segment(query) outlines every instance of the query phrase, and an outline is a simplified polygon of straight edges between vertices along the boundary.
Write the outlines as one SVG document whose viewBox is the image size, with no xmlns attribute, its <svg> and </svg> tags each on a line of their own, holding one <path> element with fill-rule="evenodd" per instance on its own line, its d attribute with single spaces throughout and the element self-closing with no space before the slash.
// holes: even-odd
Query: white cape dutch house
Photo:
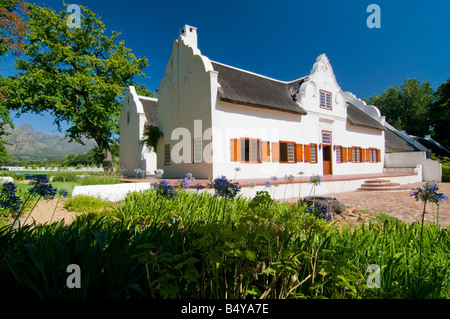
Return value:
<svg viewBox="0 0 450 319">
<path fill-rule="evenodd" d="M 139 169 L 147 175 L 154 174 L 157 165 L 155 152 L 148 149 L 142 142 L 144 130 L 147 125 L 157 125 L 157 99 L 149 97 L 136 95 L 135 87 L 131 86 L 127 88 L 124 98 L 123 104 L 119 120 L 120 140 L 120 166 L 124 175 L 131 176 L 136 176 L 135 170 Z"/>
<path fill-rule="evenodd" d="M 302 170 L 306 176 L 314 174 L 332 175 L 382 173 L 385 148 L 383 119 L 376 107 L 369 106 L 372 117 L 347 100 L 346 96 L 337 83 L 328 59 L 324 53 L 318 57 L 309 75 L 290 82 L 284 82 L 212 61 L 202 54 L 197 46 L 197 29 L 186 25 L 180 32 L 180 36 L 174 43 L 172 53 L 158 91 L 157 126 L 163 135 L 158 142 L 157 153 L 157 167 L 163 169 L 166 178 L 178 178 L 189 172 L 199 178 L 214 178 L 222 175 L 232 178 L 236 175 L 235 167 L 240 167 L 239 178 L 267 178 L 273 176 L 295 175 Z"/>
</svg>

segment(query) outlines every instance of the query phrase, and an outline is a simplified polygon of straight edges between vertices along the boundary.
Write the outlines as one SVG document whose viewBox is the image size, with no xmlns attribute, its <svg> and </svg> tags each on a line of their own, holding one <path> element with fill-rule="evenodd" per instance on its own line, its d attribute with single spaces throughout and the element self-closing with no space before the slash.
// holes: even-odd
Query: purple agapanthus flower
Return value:
<svg viewBox="0 0 450 319">
<path fill-rule="evenodd" d="M 427 202 L 431 202 L 437 204 L 444 200 L 448 200 L 448 197 L 443 194 L 438 192 L 439 188 L 437 183 L 433 181 L 434 182 L 429 182 L 425 183 L 422 187 L 412 188 L 412 192 L 410 194 L 411 197 L 416 197 L 414 198 L 418 201 Z"/>
</svg>

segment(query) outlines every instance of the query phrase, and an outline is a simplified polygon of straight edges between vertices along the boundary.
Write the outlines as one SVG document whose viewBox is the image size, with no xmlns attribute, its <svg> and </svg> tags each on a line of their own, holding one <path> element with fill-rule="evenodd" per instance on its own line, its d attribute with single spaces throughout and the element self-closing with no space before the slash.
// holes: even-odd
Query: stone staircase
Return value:
<svg viewBox="0 0 450 319">
<path fill-rule="evenodd" d="M 404 185 L 400 185 L 399 183 L 394 183 L 389 180 L 385 179 L 375 179 L 371 180 L 366 180 L 357 191 L 406 191 L 410 189 L 410 188 Z"/>
</svg>

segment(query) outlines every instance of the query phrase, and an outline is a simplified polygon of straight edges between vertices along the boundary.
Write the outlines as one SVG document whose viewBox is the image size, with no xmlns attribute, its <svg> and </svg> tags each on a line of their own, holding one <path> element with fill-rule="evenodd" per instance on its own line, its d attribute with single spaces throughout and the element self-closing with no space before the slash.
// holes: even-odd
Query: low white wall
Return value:
<svg viewBox="0 0 450 319">
<path fill-rule="evenodd" d="M 434 160 L 426 158 L 426 152 L 401 152 L 399 153 L 385 153 L 385 168 L 415 167 L 418 165 L 422 165 L 422 175 L 423 181 L 431 181 L 442 182 L 442 173 L 441 164 Z"/>
<path fill-rule="evenodd" d="M 146 190 L 152 187 L 150 183 L 125 183 L 123 184 L 101 185 L 75 186 L 72 192 L 72 196 L 83 195 L 96 197 L 109 200 L 113 202 L 123 200 L 129 192 L 140 191 Z"/>
<path fill-rule="evenodd" d="M 240 194 L 248 198 L 253 198 L 258 191 L 267 190 L 272 198 L 279 200 L 304 197 L 313 195 L 317 196 L 336 193 L 351 192 L 356 190 L 368 179 L 355 179 L 357 180 L 333 181 L 323 182 L 314 189 L 312 185 L 308 183 L 298 183 L 280 184 L 278 187 L 272 186 L 268 188 L 264 186 L 242 187 Z M 125 184 L 103 185 L 81 186 L 75 186 L 71 196 L 83 195 L 92 196 L 113 201 L 119 201 L 125 198 L 129 192 L 140 191 L 146 190 L 152 187 L 150 183 L 123 183 Z M 402 184 L 422 182 L 421 167 L 419 166 L 416 170 L 416 175 L 412 175 L 392 177 L 387 178 L 392 182 Z M 208 192 L 213 194 L 215 190 L 209 189 L 204 189 L 199 192 Z M 198 191 L 195 189 L 190 189 L 188 191 Z"/>
</svg>

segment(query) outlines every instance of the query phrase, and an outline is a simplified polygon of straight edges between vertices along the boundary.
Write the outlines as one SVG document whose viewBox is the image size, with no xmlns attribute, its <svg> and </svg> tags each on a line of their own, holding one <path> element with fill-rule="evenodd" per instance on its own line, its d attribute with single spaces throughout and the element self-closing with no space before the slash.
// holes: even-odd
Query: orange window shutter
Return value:
<svg viewBox="0 0 450 319">
<path fill-rule="evenodd" d="M 366 150 L 366 162 L 370 162 L 370 148 L 369 148 L 367 149 Z"/>
<path fill-rule="evenodd" d="M 236 161 L 239 162 L 241 161 L 241 141 L 240 139 L 236 139 L 236 145 L 235 143 L 236 153 Z"/>
<path fill-rule="evenodd" d="M 272 158 L 273 162 L 279 162 L 280 158 L 280 146 L 279 142 L 273 142 L 272 145 Z"/>
<path fill-rule="evenodd" d="M 348 150 L 348 162 L 353 162 L 353 151 L 352 147 L 349 147 Z"/>
<path fill-rule="evenodd" d="M 296 144 L 296 156 L 297 162 L 303 162 L 303 145 L 301 144 Z"/>
<path fill-rule="evenodd" d="M 366 154 L 365 149 L 361 149 L 361 162 L 366 162 L 366 156 L 365 156 Z"/>
<path fill-rule="evenodd" d="M 236 144 L 236 139 L 230 139 L 230 160 L 233 161 L 237 161 Z"/>
<path fill-rule="evenodd" d="M 262 144 L 262 162 L 268 162 L 270 159 L 270 149 L 268 152 L 269 146 L 269 142 L 265 141 L 263 141 Z"/>
<path fill-rule="evenodd" d="M 304 148 L 304 161 L 307 162 L 311 162 L 311 145 L 305 145 Z"/>
<path fill-rule="evenodd" d="M 381 152 L 378 148 L 377 151 L 377 162 L 381 162 Z"/>
<path fill-rule="evenodd" d="M 347 148 L 345 147 L 343 147 L 341 148 L 342 152 L 342 162 L 345 163 L 347 162 Z"/>
</svg>

